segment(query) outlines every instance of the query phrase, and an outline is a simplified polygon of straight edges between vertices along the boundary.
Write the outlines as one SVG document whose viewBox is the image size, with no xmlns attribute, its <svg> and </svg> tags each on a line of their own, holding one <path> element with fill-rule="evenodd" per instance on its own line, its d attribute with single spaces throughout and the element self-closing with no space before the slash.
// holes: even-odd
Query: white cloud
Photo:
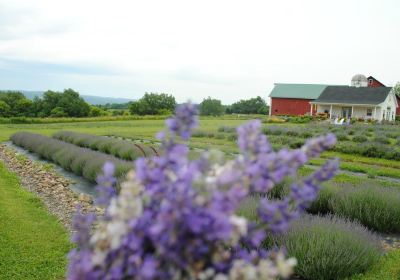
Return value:
<svg viewBox="0 0 400 280">
<path fill-rule="evenodd" d="M 8 81 L 0 80 L 8 88 L 24 88 L 73 87 L 84 93 L 103 95 L 113 94 L 123 97 L 140 97 L 144 91 L 160 91 L 174 94 L 180 102 L 188 98 L 198 101 L 207 96 L 214 96 L 228 103 L 239 99 L 261 95 L 265 98 L 274 82 L 346 83 L 356 71 L 373 75 L 384 82 L 395 83 L 399 78 L 396 74 L 400 72 L 400 57 L 397 50 L 400 40 L 397 35 L 400 25 L 400 20 L 396 12 L 400 7 L 396 0 L 376 1 L 322 1 L 314 0 L 254 1 L 202 0 L 141 1 L 43 0 L 30 1 L 14 0 L 0 0 L 0 58 L 26 62 L 32 65 L 43 64 L 65 65 L 69 73 L 44 73 L 37 83 L 27 78 L 30 73 L 24 73 L 25 79 L 14 77 Z M 74 68 L 86 69 L 94 67 L 111 70 L 119 75 L 95 75 L 81 71 L 74 73 Z M 40 68 L 34 75 L 39 77 L 44 70 Z"/>
</svg>

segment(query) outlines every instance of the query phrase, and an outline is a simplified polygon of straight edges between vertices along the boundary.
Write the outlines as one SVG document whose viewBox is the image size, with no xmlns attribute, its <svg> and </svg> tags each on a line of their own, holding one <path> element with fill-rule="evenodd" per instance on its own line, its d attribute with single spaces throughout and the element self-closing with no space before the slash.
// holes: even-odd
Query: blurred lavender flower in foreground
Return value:
<svg viewBox="0 0 400 280">
<path fill-rule="evenodd" d="M 197 110 L 191 103 L 178 106 L 174 117 L 166 121 L 169 133 L 158 134 L 164 150 L 163 156 L 148 159 L 138 159 L 135 163 L 136 167 L 122 184 L 119 195 L 114 194 L 115 180 L 112 176 L 113 168 L 109 164 L 104 167 L 104 173 L 98 180 L 102 193 L 100 202 L 106 205 L 106 215 L 100 218 L 91 235 L 92 216 L 77 215 L 74 225 L 77 232 L 73 237 L 78 246 L 69 255 L 68 279 L 215 279 L 219 280 L 260 279 L 272 279 L 289 277 L 295 264 L 295 259 L 286 259 L 282 251 L 267 251 L 260 246 L 267 234 L 285 232 L 291 220 L 298 217 L 317 196 L 320 183 L 331 178 L 337 168 L 337 161 L 329 161 L 319 170 L 302 181 L 298 180 L 292 185 L 290 194 L 282 200 L 269 200 L 266 194 L 287 177 L 295 178 L 299 167 L 305 164 L 309 158 L 317 156 L 336 142 L 333 135 L 323 136 L 307 142 L 301 149 L 273 151 L 265 135 L 260 132 L 261 125 L 260 121 L 252 121 L 238 128 L 238 144 L 242 154 L 227 162 L 220 152 L 206 152 L 197 160 L 189 161 L 188 148 L 182 141 L 188 140 L 197 123 Z M 236 214 L 239 204 L 251 193 L 259 193 L 262 197 L 258 211 L 260 223 L 256 223 Z"/>
</svg>

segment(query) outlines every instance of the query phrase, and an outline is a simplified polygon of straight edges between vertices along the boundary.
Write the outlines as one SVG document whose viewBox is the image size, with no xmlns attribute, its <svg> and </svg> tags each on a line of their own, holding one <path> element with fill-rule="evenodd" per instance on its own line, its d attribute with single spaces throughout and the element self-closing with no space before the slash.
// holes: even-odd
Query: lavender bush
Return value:
<svg viewBox="0 0 400 280">
<path fill-rule="evenodd" d="M 53 138 L 76 145 L 78 146 L 100 151 L 104 153 L 111 154 L 119 158 L 126 160 L 134 160 L 140 157 L 147 157 L 151 156 L 158 155 L 158 148 L 148 145 L 136 144 L 132 142 L 113 138 L 104 136 L 98 136 L 89 134 L 79 133 L 68 131 L 59 131 L 53 135 Z"/>
<path fill-rule="evenodd" d="M 12 135 L 11 139 L 14 144 L 29 150 L 48 160 L 52 161 L 65 169 L 73 172 L 78 175 L 82 176 L 87 179 L 94 182 L 98 174 L 101 173 L 103 165 L 107 162 L 111 162 L 115 165 L 116 171 L 116 177 L 120 178 L 124 178 L 126 173 L 133 167 L 132 163 L 127 161 L 121 160 L 109 155 L 83 148 L 78 147 L 72 144 L 67 143 L 41 135 L 25 132 L 19 132 Z"/>
<path fill-rule="evenodd" d="M 72 238 L 78 247 L 69 253 L 68 279 L 271 279 L 289 276 L 295 263 L 294 259 L 286 259 L 282 251 L 262 249 L 261 243 L 268 235 L 286 232 L 292 220 L 297 218 L 316 197 L 320 183 L 331 178 L 337 169 L 338 160 L 330 160 L 312 175 L 291 185 L 290 193 L 281 200 L 271 200 L 264 196 L 287 177 L 295 177 L 299 167 L 305 164 L 309 158 L 315 157 L 335 143 L 335 137 L 330 135 L 308 140 L 304 146 L 295 150 L 272 151 L 265 135 L 260 132 L 261 126 L 260 121 L 252 121 L 238 128 L 238 144 L 241 154 L 228 162 L 220 152 L 205 152 L 199 159 L 190 161 L 186 143 L 197 124 L 197 111 L 194 105 L 184 104 L 176 109 L 174 117 L 166 121 L 168 130 L 158 134 L 163 150 L 163 155 L 149 159 L 141 158 L 135 161 L 135 170 L 129 173 L 118 195 L 114 191 L 113 164 L 104 165 L 104 175 L 98 178 L 101 195 L 99 203 L 106 207 L 105 216 L 95 218 L 92 214 L 84 216 L 78 213 L 74 221 L 76 232 Z M 259 223 L 255 223 L 235 213 L 240 203 L 250 194 L 260 194 L 260 205 L 257 211 Z M 95 222 L 95 230 L 91 231 Z"/>
<path fill-rule="evenodd" d="M 285 234 L 271 238 L 276 245 L 285 247 L 289 256 L 297 257 L 298 263 L 295 269 L 296 273 L 306 279 L 314 280 L 325 279 L 343 279 L 350 276 L 364 272 L 379 260 L 382 253 L 382 249 L 378 237 L 369 231 L 359 223 L 329 215 L 324 217 L 305 215 L 298 220 L 292 223 L 291 227 Z"/>
</svg>

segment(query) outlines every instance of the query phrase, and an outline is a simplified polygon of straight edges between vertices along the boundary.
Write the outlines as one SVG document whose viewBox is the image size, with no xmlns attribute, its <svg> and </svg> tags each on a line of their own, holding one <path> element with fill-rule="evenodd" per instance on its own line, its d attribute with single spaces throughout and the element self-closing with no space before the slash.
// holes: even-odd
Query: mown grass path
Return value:
<svg viewBox="0 0 400 280">
<path fill-rule="evenodd" d="M 65 270 L 67 262 L 66 256 L 71 247 L 68 234 L 64 228 L 57 220 L 54 216 L 50 215 L 40 199 L 33 194 L 22 188 L 16 175 L 8 171 L 2 162 L 0 162 L 0 279 L 62 279 L 65 274 Z"/>
</svg>

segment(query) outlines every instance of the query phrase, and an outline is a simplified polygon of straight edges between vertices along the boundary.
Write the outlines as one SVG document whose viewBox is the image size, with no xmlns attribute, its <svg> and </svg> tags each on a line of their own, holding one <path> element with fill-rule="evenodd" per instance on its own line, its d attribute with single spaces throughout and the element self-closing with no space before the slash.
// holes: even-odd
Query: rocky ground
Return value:
<svg viewBox="0 0 400 280">
<path fill-rule="evenodd" d="M 19 154 L 15 151 L 0 143 L 0 160 L 2 160 L 10 170 L 16 173 L 20 178 L 22 187 L 37 194 L 47 207 L 50 212 L 55 215 L 66 228 L 71 231 L 72 219 L 76 211 L 77 205 L 81 205 L 81 209 L 85 213 L 89 211 L 93 211 L 101 215 L 102 209 L 95 207 L 91 197 L 85 194 L 78 194 L 74 192 L 68 187 L 70 182 L 50 168 L 47 167 L 42 164 L 33 161 Z"/>
</svg>

